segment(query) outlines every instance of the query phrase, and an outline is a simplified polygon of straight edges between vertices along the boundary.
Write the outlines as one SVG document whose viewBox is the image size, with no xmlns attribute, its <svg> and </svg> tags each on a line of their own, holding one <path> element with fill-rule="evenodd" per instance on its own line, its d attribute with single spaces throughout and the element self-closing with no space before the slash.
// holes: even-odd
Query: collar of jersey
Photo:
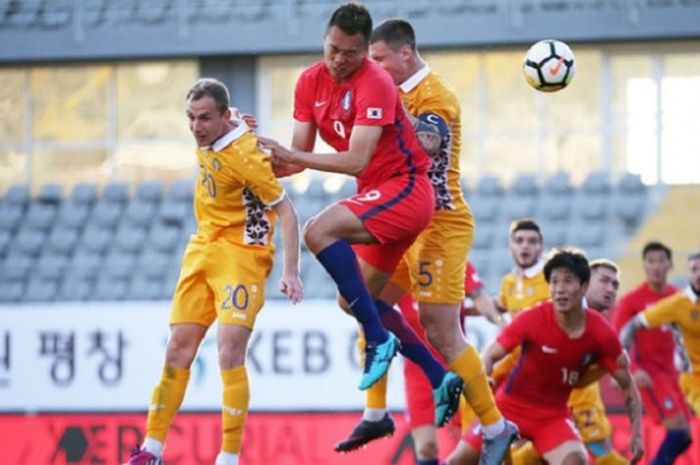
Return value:
<svg viewBox="0 0 700 465">
<path fill-rule="evenodd" d="M 684 290 L 685 295 L 688 297 L 693 304 L 697 303 L 698 299 L 698 297 L 694 292 L 690 285 L 688 285 Z"/>
<path fill-rule="evenodd" d="M 543 270 L 545 263 L 541 257 L 535 264 L 528 268 L 522 271 L 516 268 L 515 275 L 519 274 L 523 275 L 528 278 L 532 279 Z"/>
<path fill-rule="evenodd" d="M 215 141 L 211 147 L 213 151 L 217 152 L 221 151 L 233 142 L 242 136 L 249 129 L 243 120 L 233 119 L 234 122 L 238 123 L 238 126 L 234 129 Z"/>
<path fill-rule="evenodd" d="M 426 64 L 410 77 L 402 83 L 399 87 L 401 91 L 407 93 L 414 89 L 425 77 L 427 77 L 431 70 L 427 64 Z"/>
</svg>

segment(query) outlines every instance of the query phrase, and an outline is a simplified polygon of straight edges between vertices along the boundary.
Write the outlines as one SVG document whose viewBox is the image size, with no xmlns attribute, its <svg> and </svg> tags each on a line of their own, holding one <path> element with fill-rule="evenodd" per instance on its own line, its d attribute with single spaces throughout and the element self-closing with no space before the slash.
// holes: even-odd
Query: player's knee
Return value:
<svg viewBox="0 0 700 465">
<path fill-rule="evenodd" d="M 576 451 L 568 454 L 562 461 L 562 465 L 588 465 L 587 457 L 582 452 Z"/>
<path fill-rule="evenodd" d="M 426 441 L 417 442 L 415 446 L 415 450 L 418 457 L 423 460 L 433 460 L 437 458 L 438 454 L 438 447 L 436 442 L 431 440 Z"/>
</svg>

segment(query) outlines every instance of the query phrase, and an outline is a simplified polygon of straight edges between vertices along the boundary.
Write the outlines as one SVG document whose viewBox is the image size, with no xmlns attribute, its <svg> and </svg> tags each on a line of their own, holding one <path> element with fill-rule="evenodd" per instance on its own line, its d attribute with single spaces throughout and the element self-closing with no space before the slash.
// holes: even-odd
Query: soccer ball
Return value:
<svg viewBox="0 0 700 465">
<path fill-rule="evenodd" d="M 528 83 L 537 90 L 545 92 L 554 92 L 562 89 L 569 84 L 575 73 L 575 58 L 569 46 L 563 42 L 549 39 L 537 42 L 527 51 L 523 64 L 523 72 Z"/>
</svg>

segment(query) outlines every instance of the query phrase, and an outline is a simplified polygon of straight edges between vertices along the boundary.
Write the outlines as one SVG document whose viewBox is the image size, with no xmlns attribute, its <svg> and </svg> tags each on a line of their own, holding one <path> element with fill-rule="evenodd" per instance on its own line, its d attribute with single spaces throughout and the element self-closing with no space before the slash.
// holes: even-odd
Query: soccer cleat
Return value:
<svg viewBox="0 0 700 465">
<path fill-rule="evenodd" d="M 457 412 L 459 408 L 460 396 L 464 389 L 464 384 L 462 379 L 456 374 L 451 372 L 447 372 L 439 386 L 433 390 L 433 396 L 436 410 L 435 413 L 435 424 L 438 428 L 444 426 Z"/>
<path fill-rule="evenodd" d="M 519 437 L 517 425 L 505 419 L 505 427 L 503 431 L 495 437 L 490 439 L 484 438 L 479 461 L 479 465 L 501 465 L 506 457 L 511 444 Z"/>
<path fill-rule="evenodd" d="M 335 452 L 349 452 L 359 448 L 374 440 L 393 435 L 395 431 L 395 425 L 393 420 L 387 412 L 384 417 L 379 421 L 373 422 L 362 419 L 353 429 L 349 436 L 336 444 L 334 448 Z"/>
<path fill-rule="evenodd" d="M 365 361 L 363 374 L 359 386 L 359 390 L 366 390 L 374 384 L 385 375 L 388 370 L 391 360 L 397 353 L 400 347 L 400 342 L 392 332 L 388 332 L 388 339 L 384 342 L 380 344 L 369 342 L 365 346 Z"/>
<path fill-rule="evenodd" d="M 131 456 L 128 462 L 127 462 L 122 465 L 163 465 L 163 461 L 161 457 L 156 456 L 150 452 L 145 450 L 137 448 L 131 451 Z"/>
</svg>

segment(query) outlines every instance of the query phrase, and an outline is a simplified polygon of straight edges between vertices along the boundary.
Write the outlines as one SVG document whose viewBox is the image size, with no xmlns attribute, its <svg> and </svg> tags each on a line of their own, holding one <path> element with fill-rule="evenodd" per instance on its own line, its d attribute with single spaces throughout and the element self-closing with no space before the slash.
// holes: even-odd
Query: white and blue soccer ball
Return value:
<svg viewBox="0 0 700 465">
<path fill-rule="evenodd" d="M 523 64 L 523 71 L 528 84 L 539 91 L 548 92 L 554 92 L 565 88 L 571 81 L 575 73 L 576 67 L 574 55 L 567 43 L 557 40 L 549 39 L 540 41 L 531 46 L 527 52 Z"/>
</svg>

